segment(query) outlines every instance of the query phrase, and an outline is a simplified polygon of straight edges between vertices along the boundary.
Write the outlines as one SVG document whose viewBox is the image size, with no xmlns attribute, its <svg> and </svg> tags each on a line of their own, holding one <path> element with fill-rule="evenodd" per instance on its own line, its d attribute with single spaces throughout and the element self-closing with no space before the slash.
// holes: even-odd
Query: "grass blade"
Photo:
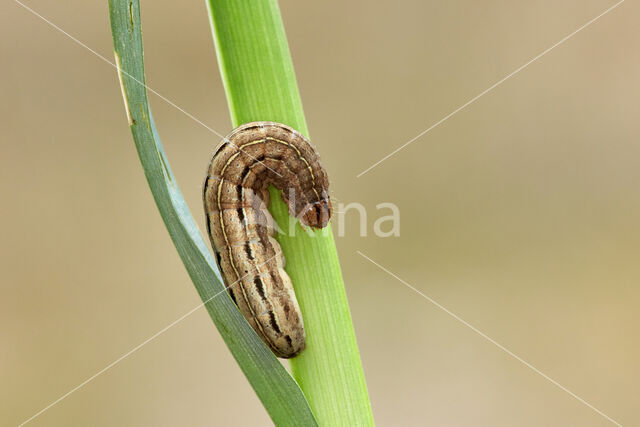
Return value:
<svg viewBox="0 0 640 427">
<path fill-rule="evenodd" d="M 307 235 L 297 224 L 295 237 L 282 234 L 277 236 L 287 260 L 286 270 L 291 278 L 302 310 L 307 336 L 307 349 L 291 361 L 292 372 L 303 390 L 320 424 L 329 426 L 348 425 L 373 425 L 373 418 L 333 237 L 330 230 L 316 232 L 313 236 Z M 207 0 L 219 63 L 234 126 L 253 121 L 274 121 L 286 124 L 309 136 L 279 8 L 276 0 Z M 289 217 L 285 206 L 276 192 L 272 191 L 270 209 L 281 229 L 288 230 Z M 314 141 L 317 148 L 322 154 L 322 141 Z"/>
<path fill-rule="evenodd" d="M 206 308 L 234 357 L 259 397 L 272 419 L 277 425 L 306 426 L 317 425 L 309 406 L 299 387 L 272 353 L 262 342 L 242 316 L 226 293 L 211 255 L 181 194 L 162 147 L 149 107 L 145 83 L 139 0 L 111 0 L 109 4 L 112 31 L 117 65 L 130 127 L 147 180 L 158 208 L 175 246 Z"/>
</svg>

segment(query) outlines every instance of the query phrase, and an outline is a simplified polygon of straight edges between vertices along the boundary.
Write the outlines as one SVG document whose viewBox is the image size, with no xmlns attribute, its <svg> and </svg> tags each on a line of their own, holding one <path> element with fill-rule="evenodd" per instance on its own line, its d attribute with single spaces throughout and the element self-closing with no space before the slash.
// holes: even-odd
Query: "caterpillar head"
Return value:
<svg viewBox="0 0 640 427">
<path fill-rule="evenodd" d="M 308 226 L 314 228 L 325 228 L 330 220 L 332 208 L 330 198 L 326 197 L 313 203 L 307 204 L 299 216 L 300 221 L 304 226 Z"/>
</svg>

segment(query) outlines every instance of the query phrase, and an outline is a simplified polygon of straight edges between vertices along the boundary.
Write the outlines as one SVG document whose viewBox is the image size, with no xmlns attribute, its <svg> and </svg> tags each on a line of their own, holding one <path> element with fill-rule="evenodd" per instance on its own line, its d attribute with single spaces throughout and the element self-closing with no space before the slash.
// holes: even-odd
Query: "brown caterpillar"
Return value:
<svg viewBox="0 0 640 427">
<path fill-rule="evenodd" d="M 270 203 L 268 187 L 271 183 L 281 192 L 290 214 L 298 218 L 303 226 L 322 228 L 328 224 L 331 213 L 327 174 L 321 165 L 318 155 L 307 139 L 289 126 L 272 122 L 251 122 L 238 127 L 226 137 L 216 149 L 209 166 L 203 194 L 208 233 L 229 294 L 251 326 L 279 358 L 292 358 L 305 349 L 305 334 L 302 317 L 290 278 L 284 270 L 285 260 L 279 243 L 275 240 L 276 228 L 274 220 L 267 209 Z"/>
</svg>

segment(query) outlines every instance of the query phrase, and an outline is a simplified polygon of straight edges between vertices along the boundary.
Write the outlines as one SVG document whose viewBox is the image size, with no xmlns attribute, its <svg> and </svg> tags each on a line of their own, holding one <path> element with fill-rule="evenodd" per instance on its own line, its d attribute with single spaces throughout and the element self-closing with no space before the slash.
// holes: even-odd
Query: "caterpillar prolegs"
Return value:
<svg viewBox="0 0 640 427">
<path fill-rule="evenodd" d="M 305 334 L 301 312 L 289 277 L 284 269 L 285 261 L 280 245 L 275 239 L 276 225 L 267 208 L 270 202 L 268 188 L 270 184 L 282 191 L 282 198 L 288 206 L 289 213 L 299 219 L 302 225 L 317 228 L 324 228 L 330 219 L 331 211 L 327 173 L 321 165 L 318 154 L 306 138 L 289 126 L 272 122 L 251 122 L 238 127 L 222 141 L 216 149 L 209 166 L 203 194 L 208 233 L 229 294 L 252 327 L 279 358 L 292 358 L 305 349 Z"/>
</svg>

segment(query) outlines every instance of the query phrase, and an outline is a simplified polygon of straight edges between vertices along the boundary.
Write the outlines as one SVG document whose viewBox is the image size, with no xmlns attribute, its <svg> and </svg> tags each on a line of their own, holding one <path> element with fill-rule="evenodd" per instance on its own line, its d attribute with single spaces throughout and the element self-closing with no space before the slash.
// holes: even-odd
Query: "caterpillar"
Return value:
<svg viewBox="0 0 640 427">
<path fill-rule="evenodd" d="M 298 218 L 303 227 L 324 228 L 331 217 L 331 204 L 328 187 L 328 178 L 316 151 L 307 139 L 289 126 L 273 122 L 251 122 L 234 129 L 217 147 L 209 165 L 203 191 L 207 229 L 228 293 L 243 315 L 263 341 L 279 358 L 292 358 L 305 349 L 305 334 L 302 316 L 291 281 L 284 269 L 285 261 L 281 247 L 274 237 L 277 231 L 275 222 L 268 209 L 270 203 L 268 187 L 272 185 L 282 192 L 282 198 L 288 206 L 289 214 Z"/>
</svg>

